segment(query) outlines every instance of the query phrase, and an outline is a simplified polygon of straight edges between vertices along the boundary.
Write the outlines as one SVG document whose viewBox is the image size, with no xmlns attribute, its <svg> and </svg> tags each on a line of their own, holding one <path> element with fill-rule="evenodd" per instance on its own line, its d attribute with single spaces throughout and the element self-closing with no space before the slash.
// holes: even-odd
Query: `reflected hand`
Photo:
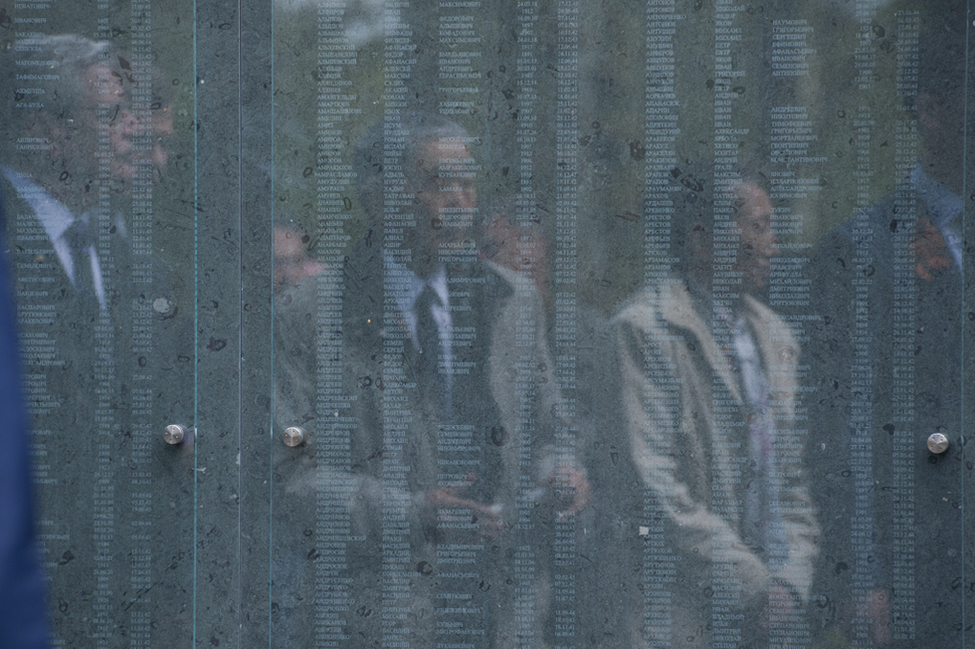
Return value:
<svg viewBox="0 0 975 649">
<path fill-rule="evenodd" d="M 558 512 L 557 517 L 563 519 L 576 515 L 586 507 L 590 499 L 590 485 L 585 471 L 577 468 L 573 465 L 564 463 L 558 465 L 550 481 L 559 504 L 566 503 L 565 507 Z"/>
<path fill-rule="evenodd" d="M 469 488 L 474 481 L 473 476 L 469 476 L 464 484 L 441 487 L 427 492 L 425 498 L 426 506 L 436 509 L 467 509 L 474 513 L 477 521 L 481 526 L 481 534 L 488 538 L 494 539 L 499 537 L 505 529 L 505 524 L 501 516 L 501 511 L 499 507 L 487 505 L 471 499 L 464 498 L 461 494 Z"/>
</svg>

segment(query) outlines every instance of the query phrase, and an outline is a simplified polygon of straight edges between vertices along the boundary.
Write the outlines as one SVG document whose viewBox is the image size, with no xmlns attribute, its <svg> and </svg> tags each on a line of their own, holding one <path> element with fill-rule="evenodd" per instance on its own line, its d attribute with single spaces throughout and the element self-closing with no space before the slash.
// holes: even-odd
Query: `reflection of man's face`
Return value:
<svg viewBox="0 0 975 649">
<path fill-rule="evenodd" d="M 153 169 L 153 179 L 157 180 L 168 158 L 166 141 L 173 132 L 172 111 L 167 107 L 154 109 L 150 119 L 138 119 L 131 109 L 123 85 L 122 78 L 107 66 L 96 65 L 89 68 L 82 76 L 82 95 L 77 117 L 61 140 L 62 156 L 66 165 L 89 177 L 93 177 L 103 164 L 107 164 L 112 181 L 126 183 L 134 179 L 141 168 L 151 165 Z"/>
<path fill-rule="evenodd" d="M 475 162 L 466 144 L 458 142 L 431 141 L 422 147 L 410 175 L 417 202 L 416 217 L 416 226 L 407 238 L 406 244 L 413 249 L 414 267 L 426 270 L 435 266 L 438 253 L 443 248 L 455 248 L 465 240 L 472 226 L 477 207 L 477 199 L 475 187 Z"/>
<path fill-rule="evenodd" d="M 306 278 L 315 275 L 323 270 L 323 265 L 309 256 L 306 247 L 307 236 L 303 236 L 300 231 L 287 226 L 274 226 L 272 240 L 274 258 L 273 273 L 273 280 L 275 287 L 286 285 L 296 285 Z"/>
<path fill-rule="evenodd" d="M 772 205 L 768 195 L 764 190 L 752 183 L 744 183 L 733 191 L 739 202 L 737 223 L 739 236 L 739 248 L 736 261 L 736 270 L 741 274 L 743 291 L 751 291 L 764 289 L 768 281 L 771 265 L 770 259 L 778 254 L 777 240 L 771 226 Z"/>
<path fill-rule="evenodd" d="M 71 124 L 70 134 L 62 142 L 65 164 L 79 167 L 88 175 L 95 175 L 103 163 L 108 165 L 111 177 L 116 180 L 130 180 L 135 174 L 135 161 L 137 154 L 131 138 L 136 132 L 136 123 L 127 105 L 121 77 L 105 65 L 93 65 L 81 77 L 82 95 L 76 123 Z"/>
</svg>

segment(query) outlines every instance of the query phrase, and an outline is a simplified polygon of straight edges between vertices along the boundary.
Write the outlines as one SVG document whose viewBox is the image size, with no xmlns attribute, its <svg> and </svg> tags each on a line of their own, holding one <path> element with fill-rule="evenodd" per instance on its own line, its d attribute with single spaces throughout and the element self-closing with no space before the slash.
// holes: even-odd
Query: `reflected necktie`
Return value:
<svg viewBox="0 0 975 649">
<path fill-rule="evenodd" d="M 442 302 L 431 285 L 427 283 L 414 304 L 417 327 L 417 337 L 419 350 L 418 359 L 418 379 L 424 392 L 434 399 L 443 422 L 449 420 L 451 409 L 451 401 L 442 360 L 443 347 L 438 326 L 433 313 L 434 306 L 442 307 Z"/>
<path fill-rule="evenodd" d="M 87 218 L 83 216 L 75 219 L 62 236 L 69 245 L 73 267 L 73 285 L 78 295 L 92 305 L 98 305 L 98 301 L 92 267 L 93 239 L 90 224 Z"/>
</svg>

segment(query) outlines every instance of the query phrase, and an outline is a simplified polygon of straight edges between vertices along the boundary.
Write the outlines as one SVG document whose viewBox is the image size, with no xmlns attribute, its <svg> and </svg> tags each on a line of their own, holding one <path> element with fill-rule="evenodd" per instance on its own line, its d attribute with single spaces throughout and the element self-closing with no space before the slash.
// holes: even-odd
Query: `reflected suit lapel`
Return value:
<svg viewBox="0 0 975 649">
<path fill-rule="evenodd" d="M 689 332 L 695 339 L 695 343 L 706 362 L 718 375 L 729 392 L 739 404 L 744 403 L 740 387 L 729 357 L 715 342 L 709 325 L 699 314 L 694 306 L 693 299 L 686 285 L 687 284 L 670 284 L 663 292 L 662 312 L 664 317 L 672 326 Z M 682 350 L 681 353 L 691 353 L 692 351 Z"/>
</svg>

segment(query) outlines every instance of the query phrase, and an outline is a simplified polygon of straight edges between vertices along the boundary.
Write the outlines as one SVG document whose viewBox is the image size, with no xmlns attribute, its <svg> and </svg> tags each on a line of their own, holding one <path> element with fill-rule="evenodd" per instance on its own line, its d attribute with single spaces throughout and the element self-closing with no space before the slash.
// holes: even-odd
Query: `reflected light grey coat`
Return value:
<svg viewBox="0 0 975 649">
<path fill-rule="evenodd" d="M 716 342 L 685 282 L 673 281 L 646 289 L 630 301 L 614 318 L 613 329 L 620 363 L 622 410 L 634 467 L 644 487 L 642 510 L 629 534 L 641 536 L 643 601 L 630 601 L 629 630 L 633 647 L 713 647 L 724 638 L 745 645 L 762 646 L 771 640 L 762 621 L 770 584 L 784 586 L 799 606 L 808 596 L 818 532 L 799 464 L 806 431 L 795 429 L 798 347 L 787 324 L 753 297 L 744 297 L 743 312 L 759 350 L 770 387 L 770 406 L 775 414 L 777 465 L 781 480 L 779 497 L 789 554 L 784 565 L 774 570 L 743 539 L 744 490 L 749 478 L 747 408 L 730 358 Z"/>
</svg>

